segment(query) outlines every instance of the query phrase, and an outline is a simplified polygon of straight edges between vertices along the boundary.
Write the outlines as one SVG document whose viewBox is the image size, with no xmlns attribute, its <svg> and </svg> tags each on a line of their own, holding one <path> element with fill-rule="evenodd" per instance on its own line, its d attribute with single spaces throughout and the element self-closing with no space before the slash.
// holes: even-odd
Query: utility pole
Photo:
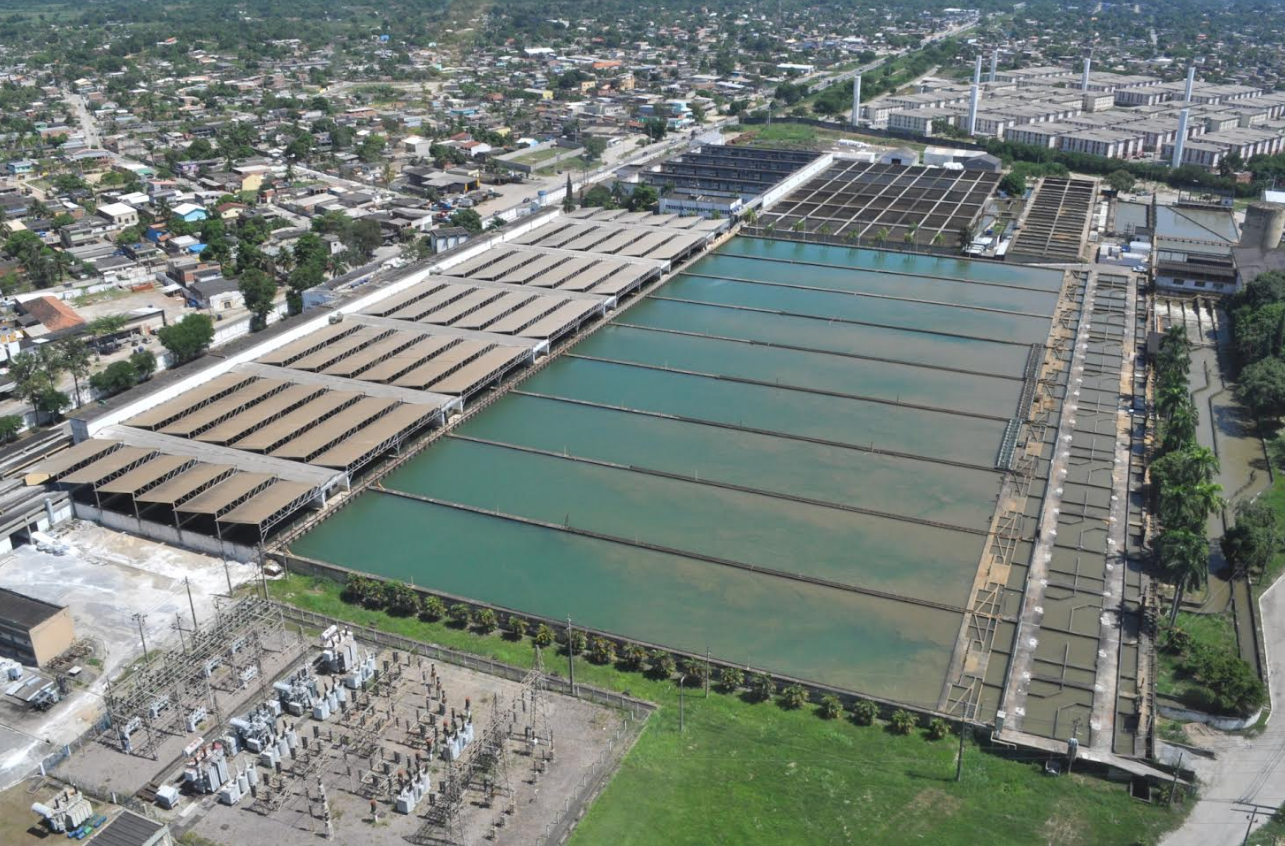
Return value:
<svg viewBox="0 0 1285 846">
<path fill-rule="evenodd" d="M 184 653 L 186 653 L 186 646 L 185 639 L 183 636 L 183 631 L 181 623 L 181 615 L 176 613 L 176 620 L 175 627 L 178 631 Z"/>
<path fill-rule="evenodd" d="M 684 695 L 685 687 L 685 679 L 688 677 L 684 674 L 679 678 L 680 706 L 679 714 L 680 716 L 680 734 L 684 733 L 685 728 L 684 715 L 684 703 L 685 699 Z"/>
<path fill-rule="evenodd" d="M 1176 793 L 1178 780 L 1184 753 L 1180 753 L 1178 762 L 1174 772 L 1173 779 L 1171 783 L 1171 791 L 1168 804 L 1171 809 L 1173 806 Z"/>
<path fill-rule="evenodd" d="M 571 617 L 567 616 L 567 642 L 568 662 L 569 680 L 571 693 L 574 697 L 576 690 L 574 671 L 574 643 Z"/>
<path fill-rule="evenodd" d="M 1243 841 L 1242 846 L 1248 846 L 1250 836 L 1252 832 L 1254 823 L 1256 818 L 1257 806 L 1251 806 L 1251 811 L 1249 821 Z"/>
<path fill-rule="evenodd" d="M 704 694 L 705 698 L 709 698 L 710 680 L 711 671 L 710 664 L 710 650 L 707 645 L 705 659 L 704 690 Z"/>
<path fill-rule="evenodd" d="M 196 631 L 198 624 L 192 595 L 190 585 L 190 579 L 185 576 L 185 585 L 189 602 L 193 624 L 193 631 Z"/>
<path fill-rule="evenodd" d="M 966 722 L 961 722 L 959 736 L 959 745 L 957 757 L 957 767 L 955 777 L 955 782 L 960 782 L 962 778 L 963 760 L 964 756 L 966 736 L 971 735 L 971 725 Z"/>
<path fill-rule="evenodd" d="M 1070 774 L 1074 762 L 1078 754 L 1078 727 L 1081 719 L 1077 718 L 1073 722 L 1071 736 L 1068 741 L 1068 754 L 1067 773 Z"/>
<path fill-rule="evenodd" d="M 230 575 L 230 569 L 226 557 L 224 560 L 225 575 L 227 580 L 229 598 L 233 592 L 232 581 Z"/>
<path fill-rule="evenodd" d="M 144 625 L 147 615 L 140 613 L 134 613 L 132 616 L 137 623 L 144 653 L 144 657 L 145 661 L 150 661 L 148 650 L 145 638 Z"/>
</svg>

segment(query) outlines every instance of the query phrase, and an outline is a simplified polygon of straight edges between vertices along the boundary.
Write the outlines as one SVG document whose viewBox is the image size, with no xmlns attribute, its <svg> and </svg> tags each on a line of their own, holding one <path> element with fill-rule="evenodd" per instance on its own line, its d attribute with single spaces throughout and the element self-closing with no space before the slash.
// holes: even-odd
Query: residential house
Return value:
<svg viewBox="0 0 1285 846">
<path fill-rule="evenodd" d="M 139 221 L 137 209 L 124 203 L 115 202 L 101 205 L 97 208 L 97 214 L 119 228 L 126 228 L 136 225 Z"/>
<path fill-rule="evenodd" d="M 182 203 L 172 208 L 172 213 L 186 222 L 192 223 L 205 220 L 208 216 L 207 210 L 203 207 L 199 205 L 191 203 Z"/>
<path fill-rule="evenodd" d="M 217 270 L 213 275 L 205 274 L 198 274 L 198 280 L 184 286 L 187 298 L 202 308 L 217 312 L 244 307 L 244 298 L 240 291 L 236 281 L 224 278 Z"/>
</svg>

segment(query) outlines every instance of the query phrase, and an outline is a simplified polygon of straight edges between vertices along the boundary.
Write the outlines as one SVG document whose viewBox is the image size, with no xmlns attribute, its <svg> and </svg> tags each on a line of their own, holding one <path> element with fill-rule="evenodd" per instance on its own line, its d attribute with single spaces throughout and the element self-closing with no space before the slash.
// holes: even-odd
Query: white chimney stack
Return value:
<svg viewBox="0 0 1285 846">
<path fill-rule="evenodd" d="M 1194 64 L 1189 67 L 1186 82 L 1184 98 L 1184 102 L 1190 104 L 1192 96 L 1195 79 L 1196 68 Z"/>
<path fill-rule="evenodd" d="M 967 132 L 969 136 L 974 136 L 976 132 L 977 115 L 980 96 L 980 84 L 974 83 L 971 87 L 971 92 L 968 112 L 967 127 Z"/>
<path fill-rule="evenodd" d="M 1187 132 L 1190 109 L 1185 107 L 1180 113 L 1177 135 L 1175 141 L 1172 161 L 1170 166 L 1177 168 L 1182 166 L 1183 156 Z"/>
<path fill-rule="evenodd" d="M 1087 93 L 1089 89 L 1089 83 L 1091 64 L 1091 59 L 1085 58 L 1083 63 L 1082 82 L 1082 92 Z"/>
<path fill-rule="evenodd" d="M 860 113 L 861 92 L 862 78 L 861 74 L 857 74 L 853 80 L 852 106 L 851 125 L 855 127 L 858 125 Z"/>
<path fill-rule="evenodd" d="M 973 78 L 973 85 L 980 85 L 981 81 L 982 61 L 982 57 L 978 55 L 975 62 L 975 68 Z"/>
<path fill-rule="evenodd" d="M 991 56 L 989 77 L 988 81 L 992 82 L 996 82 L 998 57 L 998 50 L 995 50 Z"/>
</svg>

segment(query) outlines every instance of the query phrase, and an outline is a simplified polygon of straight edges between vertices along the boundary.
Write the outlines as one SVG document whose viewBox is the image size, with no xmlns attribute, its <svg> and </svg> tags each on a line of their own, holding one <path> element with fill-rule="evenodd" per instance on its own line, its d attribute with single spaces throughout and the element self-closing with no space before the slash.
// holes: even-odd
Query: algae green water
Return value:
<svg viewBox="0 0 1285 846">
<path fill-rule="evenodd" d="M 1061 276 L 1057 272 L 911 255 L 738 238 L 633 308 L 383 481 L 389 492 L 368 492 L 292 545 L 295 553 L 511 608 L 656 643 L 908 702 L 935 705 L 961 616 L 979 558 L 1001 477 L 992 469 L 1007 417 L 1014 414 L 1030 344 L 1044 341 Z M 395 495 L 394 491 L 433 498 L 440 505 Z"/>
</svg>

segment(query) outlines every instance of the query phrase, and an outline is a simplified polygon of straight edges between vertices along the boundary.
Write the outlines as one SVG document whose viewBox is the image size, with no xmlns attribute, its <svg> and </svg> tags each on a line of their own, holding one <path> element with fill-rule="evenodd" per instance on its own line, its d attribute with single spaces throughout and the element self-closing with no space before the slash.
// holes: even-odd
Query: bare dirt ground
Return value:
<svg viewBox="0 0 1285 846">
<path fill-rule="evenodd" d="M 504 752 L 499 761 L 476 775 L 460 801 L 455 832 L 461 842 L 534 843 L 570 809 L 573 813 L 591 767 L 633 736 L 621 713 L 576 699 L 543 692 L 534 703 L 530 690 L 517 683 L 427 659 L 384 651 L 379 654 L 379 664 L 388 668 L 366 694 L 352 697 L 345 712 L 323 722 L 307 717 L 286 719 L 296 727 L 301 745 L 296 756 L 284 759 L 279 775 L 256 764 L 260 784 L 256 796 L 242 798 L 235 806 L 221 805 L 213 795 L 187 795 L 170 815 L 176 833 L 188 831 L 221 845 L 268 842 L 281 846 L 314 844 L 325 835 L 320 785 L 324 785 L 336 843 L 400 843 L 424 827 L 426 812 L 441 799 L 441 788 L 452 776 L 462 780 L 474 756 L 483 755 L 485 733 L 494 724 Z M 448 764 L 431 744 L 433 727 L 464 718 L 466 702 L 476 735 L 456 764 Z M 393 804 L 400 783 L 412 774 L 417 760 L 428 762 L 432 797 L 424 797 L 411 815 L 396 813 Z M 230 762 L 230 772 L 246 769 L 259 758 L 243 750 Z M 546 742 L 533 746 L 525 740 L 529 728 L 538 732 Z M 165 784 L 182 778 L 182 766 L 162 774 Z M 323 688 L 333 680 L 322 674 Z"/>
</svg>

